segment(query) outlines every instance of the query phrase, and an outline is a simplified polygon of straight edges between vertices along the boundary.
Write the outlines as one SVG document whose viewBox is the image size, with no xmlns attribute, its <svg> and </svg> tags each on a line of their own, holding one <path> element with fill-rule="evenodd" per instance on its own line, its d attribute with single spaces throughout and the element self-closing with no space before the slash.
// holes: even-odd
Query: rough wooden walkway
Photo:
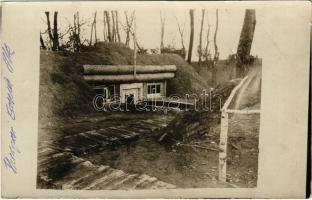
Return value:
<svg viewBox="0 0 312 200">
<path fill-rule="evenodd" d="M 39 158 L 45 158 L 38 160 L 38 179 L 47 183 L 58 189 L 68 189 L 91 190 L 109 190 L 146 189 L 170 189 L 175 188 L 175 186 L 164 182 L 145 174 L 132 174 L 111 167 L 106 165 L 95 165 L 90 162 L 72 155 L 71 153 L 67 152 L 60 153 L 59 150 L 47 147 L 39 149 Z"/>
<path fill-rule="evenodd" d="M 136 140 L 141 136 L 152 133 L 153 131 L 166 125 L 166 121 L 157 118 L 155 119 L 129 120 L 124 124 L 114 126 L 102 124 L 101 128 L 86 131 L 71 133 L 64 136 L 64 134 L 58 134 L 50 139 L 40 139 L 38 150 L 38 180 L 41 184 L 46 185 L 46 188 L 69 189 L 88 189 L 92 190 L 103 189 L 142 189 L 165 188 L 175 188 L 175 186 L 161 181 L 154 177 L 149 176 L 145 174 L 131 174 L 111 167 L 106 165 L 95 165 L 88 161 L 81 158 L 81 155 L 97 152 L 97 154 L 107 148 L 117 148 L 121 145 L 128 144 Z"/>
</svg>

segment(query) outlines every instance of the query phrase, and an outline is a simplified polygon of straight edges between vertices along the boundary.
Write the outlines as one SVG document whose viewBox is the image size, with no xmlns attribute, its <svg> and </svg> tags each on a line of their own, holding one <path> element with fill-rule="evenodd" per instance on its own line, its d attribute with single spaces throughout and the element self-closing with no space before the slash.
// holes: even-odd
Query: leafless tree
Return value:
<svg viewBox="0 0 312 200">
<path fill-rule="evenodd" d="M 139 45 L 138 40 L 138 38 L 136 34 L 137 28 L 136 22 L 136 18 L 135 11 L 133 11 L 133 28 L 130 29 L 130 34 L 132 35 L 133 39 L 134 48 L 136 51 L 136 47 L 138 50 L 137 52 L 141 54 L 143 54 L 147 53 L 147 49 L 145 49 Z"/>
<path fill-rule="evenodd" d="M 164 36 L 165 28 L 166 16 L 166 12 L 163 14 L 160 10 L 161 29 L 161 39 L 160 48 L 160 52 L 164 47 Z"/>
<path fill-rule="evenodd" d="M 105 11 L 103 11 L 103 41 L 106 42 L 107 40 L 107 29 L 106 24 Z"/>
<path fill-rule="evenodd" d="M 110 42 L 114 41 L 112 40 L 112 36 L 111 23 L 109 13 L 108 11 L 104 11 L 107 25 L 108 40 Z"/>
<path fill-rule="evenodd" d="M 198 54 L 199 59 L 198 62 L 199 66 L 201 66 L 203 52 L 202 43 L 203 26 L 204 22 L 205 14 L 205 9 L 202 9 L 202 14 L 201 21 L 200 32 L 199 39 Z"/>
<path fill-rule="evenodd" d="M 52 32 L 51 25 L 50 21 L 49 12 L 45 12 L 47 20 L 47 30 L 49 37 L 50 46 L 52 46 L 52 51 L 56 51 L 59 50 L 59 42 L 58 29 L 58 25 L 57 20 L 58 12 L 54 12 L 54 16 L 53 31 L 53 35 Z"/>
<path fill-rule="evenodd" d="M 40 41 L 41 47 L 42 49 L 46 49 L 46 47 L 44 43 L 44 41 L 42 37 L 42 33 L 40 31 Z"/>
<path fill-rule="evenodd" d="M 47 20 L 47 30 L 49 38 L 49 42 L 51 47 L 54 45 L 52 45 L 53 41 L 53 37 L 51 27 L 50 21 L 49 12 L 45 12 Z"/>
<path fill-rule="evenodd" d="M 182 48 L 182 54 L 184 55 L 184 59 L 186 54 L 186 53 L 184 41 L 184 34 L 185 24 L 184 22 L 182 29 L 181 27 L 177 17 L 175 16 L 176 21 L 177 23 L 178 29 L 180 36 Z"/>
<path fill-rule="evenodd" d="M 218 24 L 219 23 L 218 20 L 219 15 L 218 14 L 218 8 L 216 11 L 216 26 L 214 34 L 214 49 L 215 47 L 214 62 L 215 62 L 219 60 L 219 55 L 217 43 L 216 39 L 217 40 Z"/>
<path fill-rule="evenodd" d="M 211 26 L 209 22 L 208 13 L 207 14 L 207 27 L 208 27 L 207 31 L 206 40 L 206 44 L 204 52 L 204 55 L 207 66 L 208 66 L 208 64 L 211 59 L 210 50 L 209 52 L 209 47 L 210 39 L 209 41 L 210 33 L 210 28 Z"/>
<path fill-rule="evenodd" d="M 121 42 L 121 39 L 119 31 L 119 24 L 118 13 L 119 12 L 115 11 L 115 17 L 116 25 L 116 29 L 117 41 L 120 42 Z"/>
<path fill-rule="evenodd" d="M 116 34 L 116 23 L 114 11 L 111 11 L 112 23 L 112 41 L 115 42 L 116 42 L 117 39 Z"/>
<path fill-rule="evenodd" d="M 91 33 L 89 45 L 91 46 L 92 44 L 93 32 L 94 30 L 95 43 L 97 43 L 97 37 L 96 24 L 96 20 L 97 12 L 94 13 L 94 17 L 91 27 Z"/>
<path fill-rule="evenodd" d="M 190 18 L 190 27 L 191 31 L 190 36 L 189 47 L 187 61 L 189 63 L 191 63 L 192 53 L 193 46 L 194 36 L 194 10 L 192 9 L 189 10 Z"/>
<path fill-rule="evenodd" d="M 125 10 L 124 14 L 126 19 L 126 24 L 124 25 L 121 23 L 120 23 L 123 29 L 126 34 L 125 45 L 129 47 L 130 43 L 131 30 L 133 25 L 134 17 L 135 12 L 133 11 L 129 17 L 127 10 L 126 12 Z"/>
<path fill-rule="evenodd" d="M 74 26 L 71 33 L 73 42 L 73 47 L 74 51 L 75 51 L 79 52 L 80 50 L 81 43 L 80 36 L 80 27 L 79 12 L 78 12 L 74 14 Z"/>
<path fill-rule="evenodd" d="M 58 28 L 58 24 L 57 20 L 58 12 L 54 12 L 54 20 L 53 35 L 53 40 L 54 40 L 53 42 L 54 46 L 54 50 L 59 50 L 59 41 Z"/>
<path fill-rule="evenodd" d="M 253 39 L 256 23 L 256 19 L 255 10 L 253 9 L 246 9 L 244 19 L 243 26 L 241 31 L 239 43 L 238 47 L 237 52 L 238 65 L 244 65 L 248 63 L 250 59 L 250 55 L 251 47 Z"/>
</svg>

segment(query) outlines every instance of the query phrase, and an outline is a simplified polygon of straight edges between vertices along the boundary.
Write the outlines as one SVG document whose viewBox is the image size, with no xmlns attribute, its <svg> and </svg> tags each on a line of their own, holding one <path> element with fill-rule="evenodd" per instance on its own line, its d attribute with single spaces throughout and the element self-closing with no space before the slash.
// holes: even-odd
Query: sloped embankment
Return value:
<svg viewBox="0 0 312 200">
<path fill-rule="evenodd" d="M 215 133 L 219 134 L 215 129 L 219 127 L 221 114 L 220 109 L 223 105 L 228 97 L 235 86 L 239 83 L 240 79 L 235 79 L 230 81 L 225 84 L 217 86 L 211 95 L 212 95 L 211 100 L 208 97 L 206 104 L 209 110 L 205 111 L 192 111 L 179 113 L 168 125 L 164 131 L 167 135 L 164 137 L 164 141 L 168 140 L 169 141 L 186 141 L 191 139 L 195 137 L 202 136 L 209 132 L 215 134 Z"/>
<path fill-rule="evenodd" d="M 52 125 L 58 120 L 66 119 L 76 117 L 82 115 L 88 115 L 93 112 L 92 102 L 93 92 L 84 80 L 82 76 L 83 71 L 82 64 L 99 64 L 103 65 L 108 64 L 112 65 L 133 64 L 133 51 L 129 48 L 122 44 L 110 43 L 99 43 L 94 47 L 90 48 L 85 52 L 74 53 L 70 52 L 61 52 L 41 51 L 40 60 L 40 87 L 39 110 L 39 118 L 41 126 Z M 183 96 L 187 93 L 201 93 L 202 90 L 208 88 L 205 82 L 192 67 L 185 62 L 182 58 L 177 55 L 171 54 L 151 55 L 139 54 L 137 60 L 137 64 L 156 65 L 175 64 L 177 67 L 176 77 L 168 82 L 168 86 L 167 91 L 168 95 L 175 94 Z"/>
</svg>

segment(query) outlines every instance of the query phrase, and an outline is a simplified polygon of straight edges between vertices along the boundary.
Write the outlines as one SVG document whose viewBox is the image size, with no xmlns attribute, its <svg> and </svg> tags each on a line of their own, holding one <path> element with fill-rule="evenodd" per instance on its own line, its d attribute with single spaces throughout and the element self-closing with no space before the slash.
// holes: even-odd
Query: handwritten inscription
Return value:
<svg viewBox="0 0 312 200">
<path fill-rule="evenodd" d="M 6 111 L 8 127 L 10 127 L 8 133 L 9 142 L 8 145 L 8 149 L 7 153 L 4 157 L 3 160 L 5 168 L 9 170 L 14 173 L 17 173 L 16 160 L 16 154 L 21 153 L 17 146 L 17 135 L 15 130 L 13 124 L 16 118 L 15 107 L 14 95 L 13 84 L 10 78 L 15 75 L 14 74 L 13 56 L 15 53 L 8 45 L 4 43 L 1 48 L 2 48 L 2 58 L 4 62 L 5 70 L 4 68 L 4 73 L 7 76 L 3 76 L 6 90 Z M 6 69 L 7 71 L 9 73 L 6 73 Z"/>
<path fill-rule="evenodd" d="M 6 168 L 10 170 L 14 173 L 17 173 L 16 162 L 16 154 L 20 152 L 17 146 L 16 145 L 16 140 L 17 138 L 15 130 L 14 130 L 12 126 L 9 131 L 9 135 L 10 141 L 9 146 L 8 144 L 9 151 L 7 155 L 8 156 L 5 156 L 3 160 Z"/>
<path fill-rule="evenodd" d="M 6 92 L 7 90 L 6 98 L 7 102 L 6 103 L 6 109 L 7 113 L 13 121 L 14 119 L 15 121 L 15 114 L 14 107 L 15 103 L 14 102 L 13 89 L 13 85 L 12 83 L 8 78 L 4 77 L 4 79 L 6 83 Z"/>
<path fill-rule="evenodd" d="M 15 53 L 8 45 L 4 43 L 2 46 L 2 54 L 3 60 L 6 66 L 9 71 L 9 72 L 13 73 L 14 71 L 13 63 L 12 58 Z"/>
</svg>

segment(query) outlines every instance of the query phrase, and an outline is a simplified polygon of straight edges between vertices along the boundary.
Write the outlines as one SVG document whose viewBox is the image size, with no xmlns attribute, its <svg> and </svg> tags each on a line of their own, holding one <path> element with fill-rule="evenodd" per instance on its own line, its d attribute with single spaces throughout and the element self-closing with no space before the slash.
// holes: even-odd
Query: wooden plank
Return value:
<svg viewBox="0 0 312 200">
<path fill-rule="evenodd" d="M 104 137 L 105 137 L 104 139 L 111 142 L 117 141 L 119 138 L 110 133 L 110 131 L 106 128 L 104 129 L 100 129 L 96 131 L 103 136 Z"/>
<path fill-rule="evenodd" d="M 72 189 L 80 183 L 81 183 L 89 177 L 93 175 L 91 174 L 99 170 L 100 173 L 104 173 L 104 171 L 109 169 L 109 167 L 107 166 L 101 166 L 100 168 L 96 169 L 95 170 L 95 166 L 91 167 L 87 166 L 83 163 L 82 164 L 76 165 L 76 167 L 72 169 L 72 173 L 68 174 L 66 177 L 56 183 L 63 186 L 61 187 L 64 189 Z"/>
<path fill-rule="evenodd" d="M 91 184 L 86 185 L 82 188 L 80 189 L 87 190 L 93 189 L 95 188 L 99 185 L 104 183 L 108 181 L 108 182 L 115 178 L 117 178 L 121 176 L 123 176 L 126 174 L 123 171 L 114 169 L 111 168 L 111 172 L 95 180 L 93 178 L 92 182 L 89 183 Z"/>
<path fill-rule="evenodd" d="M 82 179 L 78 182 L 73 185 L 73 189 L 85 189 L 89 187 L 91 185 L 95 184 L 99 179 L 99 177 L 104 176 L 108 176 L 114 172 L 115 171 L 111 168 L 109 167 L 107 168 L 100 168 L 94 172 L 94 171 L 89 174 L 86 178 Z"/>
<path fill-rule="evenodd" d="M 114 183 L 110 184 L 104 188 L 107 190 L 121 189 L 119 188 L 126 183 L 132 180 L 136 177 L 137 177 L 137 174 L 127 174 L 127 176 L 126 176 L 122 179 Z"/>
<path fill-rule="evenodd" d="M 133 135 L 137 136 L 135 135 L 140 135 L 140 134 L 134 131 L 126 129 L 128 128 L 130 128 L 122 125 L 120 126 L 112 127 L 110 128 L 115 128 L 128 133 L 128 135 L 135 136 Z"/>
<path fill-rule="evenodd" d="M 123 182 L 129 178 L 129 174 L 128 174 L 124 172 L 119 172 L 115 173 L 115 175 L 113 175 L 105 181 L 91 188 L 93 190 L 101 190 L 105 189 L 106 190 L 117 184 L 119 184 L 119 185 Z"/>
<path fill-rule="evenodd" d="M 126 133 L 124 133 L 126 132 L 122 130 L 114 127 L 109 127 L 107 128 L 111 131 L 110 133 L 115 136 L 120 138 L 121 139 L 128 139 L 132 137 L 132 136 Z"/>
</svg>

